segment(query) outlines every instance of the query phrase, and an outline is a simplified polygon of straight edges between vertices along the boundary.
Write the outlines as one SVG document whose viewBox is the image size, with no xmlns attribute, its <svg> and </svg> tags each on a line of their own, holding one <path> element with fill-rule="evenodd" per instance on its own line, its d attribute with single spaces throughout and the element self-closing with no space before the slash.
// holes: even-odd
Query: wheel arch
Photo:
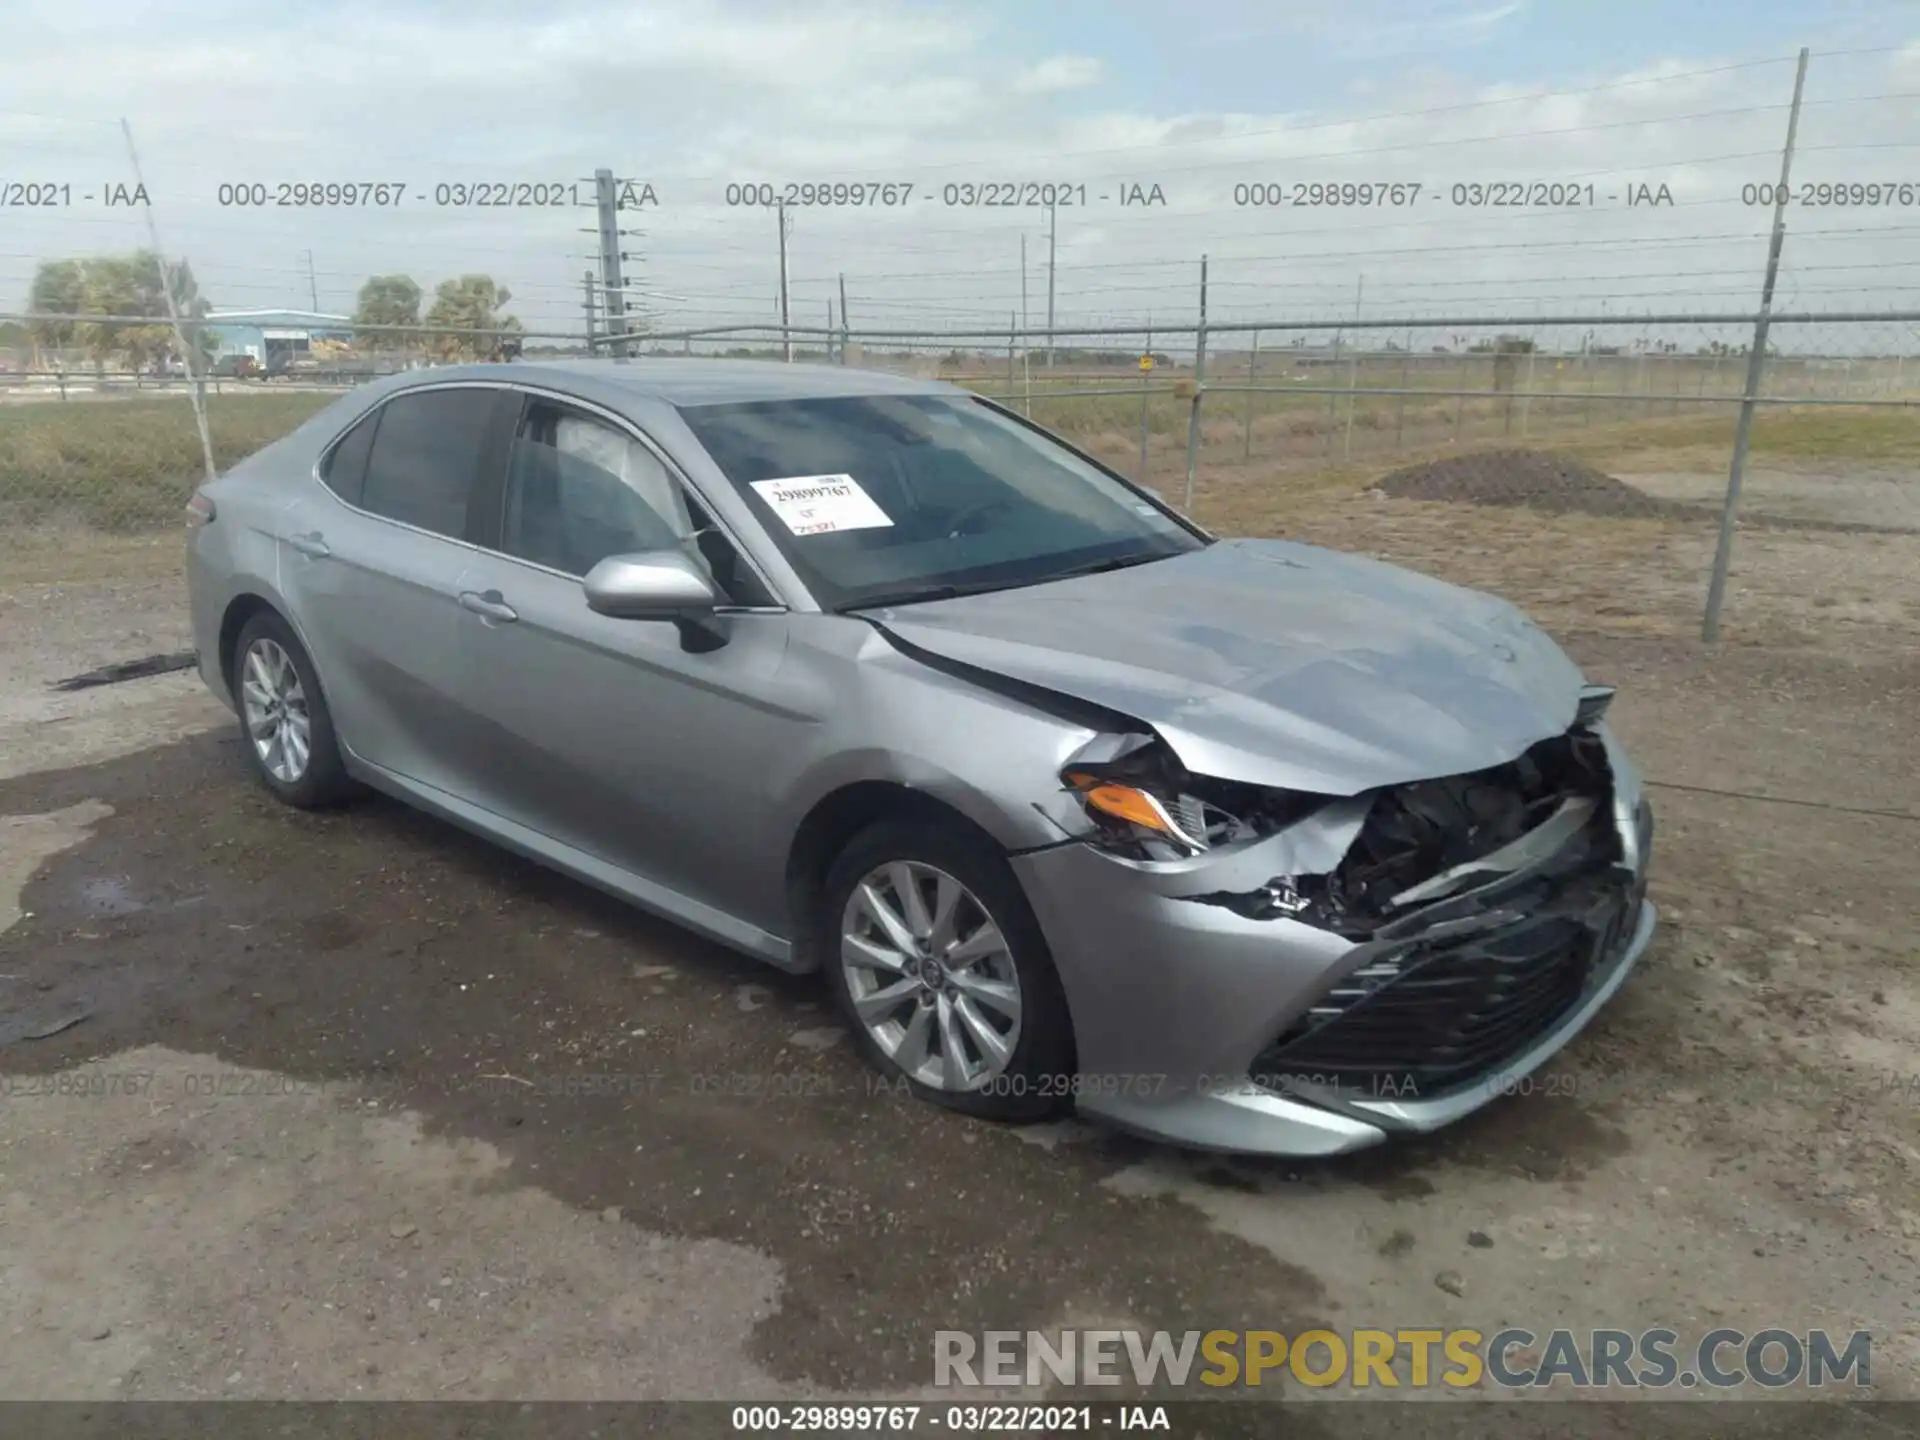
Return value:
<svg viewBox="0 0 1920 1440">
<path fill-rule="evenodd" d="M 326 681 L 313 654 L 313 648 L 304 630 L 286 606 L 273 597 L 256 590 L 245 590 L 231 597 L 222 613 L 217 641 L 221 676 L 228 695 L 233 696 L 234 671 L 238 641 L 247 624 L 259 614 L 269 614 L 286 626 L 305 654 L 313 675 L 314 684 L 331 712 L 331 702 Z M 342 742 L 343 754 L 348 749 Z M 337 716 L 334 721 L 337 733 Z"/>
<path fill-rule="evenodd" d="M 237 643 L 244 628 L 258 613 L 270 613 L 299 633 L 283 610 L 271 600 L 257 592 L 245 591 L 231 597 L 222 613 L 217 640 L 217 653 L 222 681 L 228 695 L 233 694 Z"/>
<path fill-rule="evenodd" d="M 830 867 L 854 836 L 873 825 L 887 820 L 914 819 L 945 825 L 982 842 L 1001 855 L 1008 853 L 1002 840 L 950 801 L 896 780 L 864 779 L 844 784 L 817 800 L 796 827 L 785 865 L 785 890 L 793 943 L 794 970 L 817 970 L 823 960 L 813 943 L 813 919 Z"/>
</svg>

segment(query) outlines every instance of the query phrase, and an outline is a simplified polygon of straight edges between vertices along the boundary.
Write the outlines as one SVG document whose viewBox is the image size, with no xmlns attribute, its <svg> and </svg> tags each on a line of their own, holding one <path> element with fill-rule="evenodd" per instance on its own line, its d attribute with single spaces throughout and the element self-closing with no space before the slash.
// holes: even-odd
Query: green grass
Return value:
<svg viewBox="0 0 1920 1440">
<path fill-rule="evenodd" d="M 1757 459 L 1794 460 L 1846 459 L 1855 461 L 1904 463 L 1920 470 L 1920 403 L 1906 408 L 1859 408 L 1847 406 L 1760 407 L 1756 412 L 1750 440 L 1750 453 Z M 1730 445 L 1737 412 L 1734 407 L 1722 407 L 1720 414 L 1697 418 L 1673 431 L 1669 439 L 1676 444 Z"/>
<path fill-rule="evenodd" d="M 27 526 L 77 522 L 107 532 L 133 532 L 177 524 L 184 504 L 205 472 L 191 405 L 184 396 L 116 401 L 54 401 L 0 406 L 0 524 Z M 224 469 L 290 431 L 335 398 L 321 394 L 208 397 L 209 428 L 218 468 Z"/>
</svg>

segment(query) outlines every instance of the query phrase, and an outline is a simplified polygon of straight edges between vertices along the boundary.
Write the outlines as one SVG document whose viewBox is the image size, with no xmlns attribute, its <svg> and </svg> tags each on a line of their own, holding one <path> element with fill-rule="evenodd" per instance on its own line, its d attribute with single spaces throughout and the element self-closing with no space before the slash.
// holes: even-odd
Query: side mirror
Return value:
<svg viewBox="0 0 1920 1440">
<path fill-rule="evenodd" d="M 613 556 L 598 562 L 582 581 L 589 609 L 614 618 L 644 620 L 686 620 L 710 615 L 717 606 L 717 595 L 709 579 L 687 555 L 675 549 Z"/>
</svg>

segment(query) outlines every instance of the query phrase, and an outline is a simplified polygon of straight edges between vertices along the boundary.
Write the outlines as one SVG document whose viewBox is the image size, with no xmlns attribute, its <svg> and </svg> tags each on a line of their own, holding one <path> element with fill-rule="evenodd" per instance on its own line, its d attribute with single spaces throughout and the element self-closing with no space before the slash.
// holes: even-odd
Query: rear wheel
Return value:
<svg viewBox="0 0 1920 1440">
<path fill-rule="evenodd" d="M 835 996 L 869 1062 L 928 1101 L 982 1118 L 1015 1121 L 1042 1119 L 1065 1108 L 1071 1093 L 1072 1037 L 1065 1000 L 1041 931 L 1004 856 L 988 843 L 957 829 L 923 821 L 890 821 L 856 835 L 829 871 L 822 899 L 818 941 Z"/>
<path fill-rule="evenodd" d="M 314 809 L 334 805 L 350 797 L 357 788 L 346 772 L 327 707 L 312 662 L 287 623 L 279 615 L 264 610 L 246 623 L 236 641 L 232 668 L 234 695 L 248 749 L 256 774 L 281 799 L 299 808 Z"/>
</svg>

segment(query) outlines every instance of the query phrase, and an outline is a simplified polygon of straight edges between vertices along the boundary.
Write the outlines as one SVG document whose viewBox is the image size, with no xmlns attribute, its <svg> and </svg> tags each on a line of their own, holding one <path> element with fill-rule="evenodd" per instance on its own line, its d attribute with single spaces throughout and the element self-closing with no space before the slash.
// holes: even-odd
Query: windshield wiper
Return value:
<svg viewBox="0 0 1920 1440">
<path fill-rule="evenodd" d="M 1042 580 L 1028 583 L 1040 584 L 1110 572 L 1168 558 L 1163 555 L 1134 555 L 1109 559 L 1069 569 L 1046 577 Z"/>
<path fill-rule="evenodd" d="M 868 609 L 952 599 L 1011 588 L 1006 581 L 967 586 L 952 584 L 934 585 L 883 593 L 872 597 L 866 597 L 839 607 L 841 613 Z"/>
<path fill-rule="evenodd" d="M 1012 589 L 1020 589 L 1127 568 L 1171 557 L 1159 555 L 1134 555 L 1108 559 L 1037 578 L 993 582 L 971 585 L 941 584 L 884 593 L 876 597 L 866 598 L 838 607 L 841 613 L 867 609 L 951 599 Z"/>
</svg>

